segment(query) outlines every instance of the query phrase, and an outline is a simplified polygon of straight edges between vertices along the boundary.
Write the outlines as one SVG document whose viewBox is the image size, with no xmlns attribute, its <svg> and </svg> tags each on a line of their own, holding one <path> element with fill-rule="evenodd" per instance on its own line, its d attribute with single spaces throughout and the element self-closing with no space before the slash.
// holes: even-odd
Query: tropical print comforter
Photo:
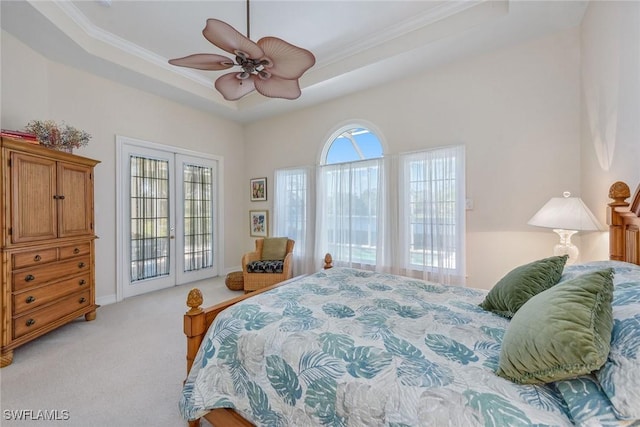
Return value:
<svg viewBox="0 0 640 427">
<path fill-rule="evenodd" d="M 334 268 L 299 279 L 235 305 L 219 315 L 203 342 L 184 387 L 179 407 L 184 419 L 196 419 L 212 408 L 234 408 L 247 419 L 259 426 L 487 426 L 573 425 L 569 409 L 556 385 L 518 385 L 495 375 L 502 338 L 509 321 L 477 306 L 485 296 L 485 291 L 436 284 L 409 278 L 345 268 Z"/>
</svg>

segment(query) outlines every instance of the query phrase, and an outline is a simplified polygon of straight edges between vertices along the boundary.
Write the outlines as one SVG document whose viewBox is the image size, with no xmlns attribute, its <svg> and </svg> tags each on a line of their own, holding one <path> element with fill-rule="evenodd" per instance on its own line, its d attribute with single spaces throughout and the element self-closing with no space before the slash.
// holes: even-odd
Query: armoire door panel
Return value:
<svg viewBox="0 0 640 427">
<path fill-rule="evenodd" d="M 86 166 L 59 162 L 57 170 L 58 176 L 58 206 L 59 210 L 58 223 L 58 237 L 68 237 L 93 234 L 91 219 L 93 216 L 91 210 L 92 191 L 91 168 Z"/>
<path fill-rule="evenodd" d="M 12 219 L 11 239 L 13 243 L 20 243 L 53 238 L 57 238 L 57 215 L 55 194 L 56 190 L 56 162 L 53 160 L 21 153 L 13 152 L 11 156 L 11 178 Z"/>
</svg>

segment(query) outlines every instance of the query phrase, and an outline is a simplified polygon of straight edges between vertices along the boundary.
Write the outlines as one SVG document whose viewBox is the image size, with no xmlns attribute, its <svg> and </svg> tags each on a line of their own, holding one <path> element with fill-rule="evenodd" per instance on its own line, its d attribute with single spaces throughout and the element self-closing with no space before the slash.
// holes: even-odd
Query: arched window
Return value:
<svg viewBox="0 0 640 427">
<path fill-rule="evenodd" d="M 340 128 L 326 142 L 321 160 L 318 189 L 319 193 L 317 211 L 319 222 L 317 239 L 322 247 L 326 247 L 336 262 L 359 267 L 375 267 L 377 259 L 378 234 L 380 229 L 382 192 L 382 167 L 383 147 L 377 135 L 364 126 L 353 125 Z"/>
<path fill-rule="evenodd" d="M 383 149 L 380 141 L 376 134 L 364 127 L 356 126 L 348 126 L 346 129 L 342 128 L 337 132 L 326 143 L 323 157 L 320 162 L 323 164 L 332 164 L 356 161 L 383 157 Z"/>
</svg>

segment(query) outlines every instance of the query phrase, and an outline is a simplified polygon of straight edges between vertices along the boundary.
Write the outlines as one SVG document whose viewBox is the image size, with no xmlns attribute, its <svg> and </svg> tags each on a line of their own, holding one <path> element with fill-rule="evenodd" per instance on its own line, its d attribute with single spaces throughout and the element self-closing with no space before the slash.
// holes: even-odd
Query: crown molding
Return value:
<svg viewBox="0 0 640 427">
<path fill-rule="evenodd" d="M 333 50 L 335 53 L 329 55 L 323 60 L 316 65 L 320 67 L 326 66 L 336 62 L 340 62 L 349 57 L 377 47 L 392 40 L 396 39 L 447 18 L 479 4 L 487 2 L 489 0 L 449 0 L 441 2 L 438 6 L 429 9 L 409 19 L 400 22 L 380 32 L 375 35 L 362 38 L 346 47 L 342 46 L 338 49 Z"/>
<path fill-rule="evenodd" d="M 153 65 L 180 75 L 192 81 L 209 89 L 211 85 L 209 79 L 194 71 L 175 67 L 168 63 L 168 59 L 161 56 L 138 45 L 120 37 L 97 26 L 91 22 L 71 1 L 57 0 L 49 0 L 55 5 L 88 37 L 103 43 L 129 55 L 131 55 Z M 35 7 L 41 1 L 37 0 L 27 0 Z M 99 52 L 91 52 L 94 54 L 99 55 Z"/>
</svg>

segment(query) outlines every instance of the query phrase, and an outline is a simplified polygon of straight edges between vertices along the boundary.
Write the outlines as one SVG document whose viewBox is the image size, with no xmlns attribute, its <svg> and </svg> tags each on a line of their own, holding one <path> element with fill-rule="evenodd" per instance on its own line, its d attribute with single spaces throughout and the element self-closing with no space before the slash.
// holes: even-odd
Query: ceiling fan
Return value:
<svg viewBox="0 0 640 427">
<path fill-rule="evenodd" d="M 222 55 L 201 53 L 169 60 L 169 64 L 203 70 L 223 70 L 238 66 L 242 69 L 225 74 L 216 79 L 214 86 L 226 100 L 235 101 L 255 90 L 264 96 L 273 98 L 296 99 L 301 95 L 298 79 L 315 64 L 315 57 L 310 51 L 293 45 L 277 37 L 263 37 L 256 43 L 250 40 L 250 23 L 249 0 L 246 0 L 247 32 L 246 37 L 226 23 L 217 19 L 208 19 L 202 33 L 207 40 L 219 48 L 235 56 L 235 60 Z"/>
</svg>

